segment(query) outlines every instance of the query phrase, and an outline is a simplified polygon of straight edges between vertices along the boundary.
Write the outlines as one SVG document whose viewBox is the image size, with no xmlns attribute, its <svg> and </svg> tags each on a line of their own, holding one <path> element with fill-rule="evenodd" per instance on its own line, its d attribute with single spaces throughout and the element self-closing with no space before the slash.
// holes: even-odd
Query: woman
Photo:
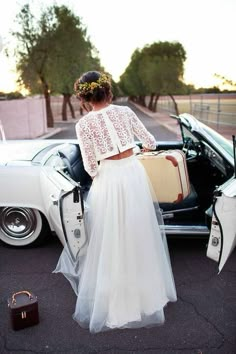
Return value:
<svg viewBox="0 0 236 354">
<path fill-rule="evenodd" d="M 86 115 L 80 119 L 76 126 L 76 131 L 85 168 L 93 179 L 92 185 L 87 198 L 87 205 L 86 222 L 89 241 L 87 245 L 86 255 L 82 257 L 74 264 L 65 248 L 55 272 L 62 272 L 70 281 L 77 296 L 77 303 L 73 318 L 84 327 L 88 327 L 92 333 L 114 328 L 134 328 L 164 323 L 164 315 L 163 308 L 170 301 L 176 301 L 176 294 L 167 245 L 160 214 L 158 223 L 150 191 L 148 178 L 142 165 L 134 155 L 133 150 L 135 146 L 134 136 L 141 140 L 145 150 L 154 150 L 156 146 L 155 138 L 149 133 L 135 114 L 130 108 L 111 104 L 112 96 L 110 78 L 105 74 L 93 70 L 82 75 L 75 83 L 75 91 L 83 103 L 90 104 L 92 110 Z"/>
</svg>

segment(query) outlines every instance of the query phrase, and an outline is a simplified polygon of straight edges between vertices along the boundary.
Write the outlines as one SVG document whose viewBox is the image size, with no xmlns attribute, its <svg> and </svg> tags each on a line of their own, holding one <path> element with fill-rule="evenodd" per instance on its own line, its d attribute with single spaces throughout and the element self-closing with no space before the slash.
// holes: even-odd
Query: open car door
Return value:
<svg viewBox="0 0 236 354">
<path fill-rule="evenodd" d="M 233 251 L 236 245 L 236 145 L 235 136 L 233 136 L 234 159 L 235 169 L 235 173 L 234 177 L 216 190 L 215 193 L 213 205 L 213 215 L 212 220 L 211 229 L 207 251 L 207 256 L 212 259 L 218 262 L 219 273 L 225 264 L 230 255 Z"/>
<path fill-rule="evenodd" d="M 83 198 L 80 185 L 73 180 L 68 176 L 65 175 L 60 171 L 51 168 L 45 167 L 42 171 L 40 176 L 41 182 L 42 193 L 44 200 L 45 207 L 50 223 L 63 245 L 67 245 L 73 259 L 76 260 L 79 254 L 81 255 L 85 250 L 86 238 L 84 223 L 84 209 Z"/>
</svg>

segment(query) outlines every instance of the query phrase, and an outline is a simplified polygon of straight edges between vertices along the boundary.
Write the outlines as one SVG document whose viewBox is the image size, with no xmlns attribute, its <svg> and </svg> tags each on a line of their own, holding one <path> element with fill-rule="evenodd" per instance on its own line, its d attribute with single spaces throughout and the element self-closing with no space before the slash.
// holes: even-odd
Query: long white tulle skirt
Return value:
<svg viewBox="0 0 236 354">
<path fill-rule="evenodd" d="M 169 301 L 176 301 L 176 291 L 170 263 L 168 248 L 162 222 L 161 214 L 154 208 L 147 175 L 142 165 L 134 155 L 121 160 L 101 160 L 98 173 L 93 182 L 87 198 L 85 218 L 88 237 L 86 255 L 74 263 L 66 247 L 63 251 L 54 272 L 62 272 L 70 282 L 77 296 L 76 308 L 73 317 L 82 327 L 89 328 L 92 333 L 114 328 L 134 328 L 148 326 L 163 323 L 165 319 L 163 309 Z"/>
</svg>

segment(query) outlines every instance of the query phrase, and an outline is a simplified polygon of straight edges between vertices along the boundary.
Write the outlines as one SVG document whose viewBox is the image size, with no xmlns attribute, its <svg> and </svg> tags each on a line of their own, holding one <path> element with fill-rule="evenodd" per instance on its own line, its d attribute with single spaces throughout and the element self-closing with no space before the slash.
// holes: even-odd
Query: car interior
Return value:
<svg viewBox="0 0 236 354">
<path fill-rule="evenodd" d="M 206 225 L 210 226 L 210 222 L 212 214 L 213 191 L 231 177 L 233 173 L 231 166 L 226 164 L 222 157 L 213 150 L 208 144 L 203 141 L 197 140 L 195 136 L 188 137 L 182 142 L 173 142 L 169 141 L 157 144 L 157 151 L 164 150 L 181 150 L 185 153 L 187 166 L 187 172 L 189 176 L 190 186 L 190 193 L 181 201 L 173 203 L 160 202 L 160 207 L 162 211 L 163 218 L 165 219 L 165 224 L 170 225 L 174 224 L 183 225 L 191 224 L 198 225 Z M 63 172 L 75 181 L 80 183 L 83 193 L 88 193 L 92 180 L 84 168 L 80 149 L 78 144 L 64 144 L 59 147 L 58 153 L 63 163 Z M 137 142 L 137 147 L 142 148 L 142 144 Z"/>
</svg>

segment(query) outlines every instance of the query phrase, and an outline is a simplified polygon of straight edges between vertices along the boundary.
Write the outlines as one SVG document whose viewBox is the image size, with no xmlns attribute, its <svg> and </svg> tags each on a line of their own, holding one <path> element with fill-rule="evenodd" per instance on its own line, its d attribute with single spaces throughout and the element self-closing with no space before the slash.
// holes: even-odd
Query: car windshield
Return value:
<svg viewBox="0 0 236 354">
<path fill-rule="evenodd" d="M 233 145 L 232 141 L 229 140 L 224 137 L 214 130 L 207 126 L 203 126 L 203 128 L 207 134 L 211 136 L 217 143 L 218 144 L 226 151 L 227 151 L 227 153 L 233 157 Z"/>
<path fill-rule="evenodd" d="M 233 146 L 233 140 L 231 140 L 231 141 L 213 129 L 203 123 L 199 121 L 198 120 L 197 125 L 203 132 L 204 130 L 205 135 L 211 138 L 217 145 L 221 147 L 221 150 L 225 151 L 225 152 L 233 158 L 234 157 Z M 198 129 L 196 130 L 194 126 L 193 133 L 189 133 L 192 127 L 191 121 L 190 120 L 190 124 L 188 120 L 183 122 L 182 121 L 182 126 L 183 140 L 186 141 L 190 136 L 193 141 L 199 140 L 196 137 L 194 132 L 198 131 Z"/>
</svg>

